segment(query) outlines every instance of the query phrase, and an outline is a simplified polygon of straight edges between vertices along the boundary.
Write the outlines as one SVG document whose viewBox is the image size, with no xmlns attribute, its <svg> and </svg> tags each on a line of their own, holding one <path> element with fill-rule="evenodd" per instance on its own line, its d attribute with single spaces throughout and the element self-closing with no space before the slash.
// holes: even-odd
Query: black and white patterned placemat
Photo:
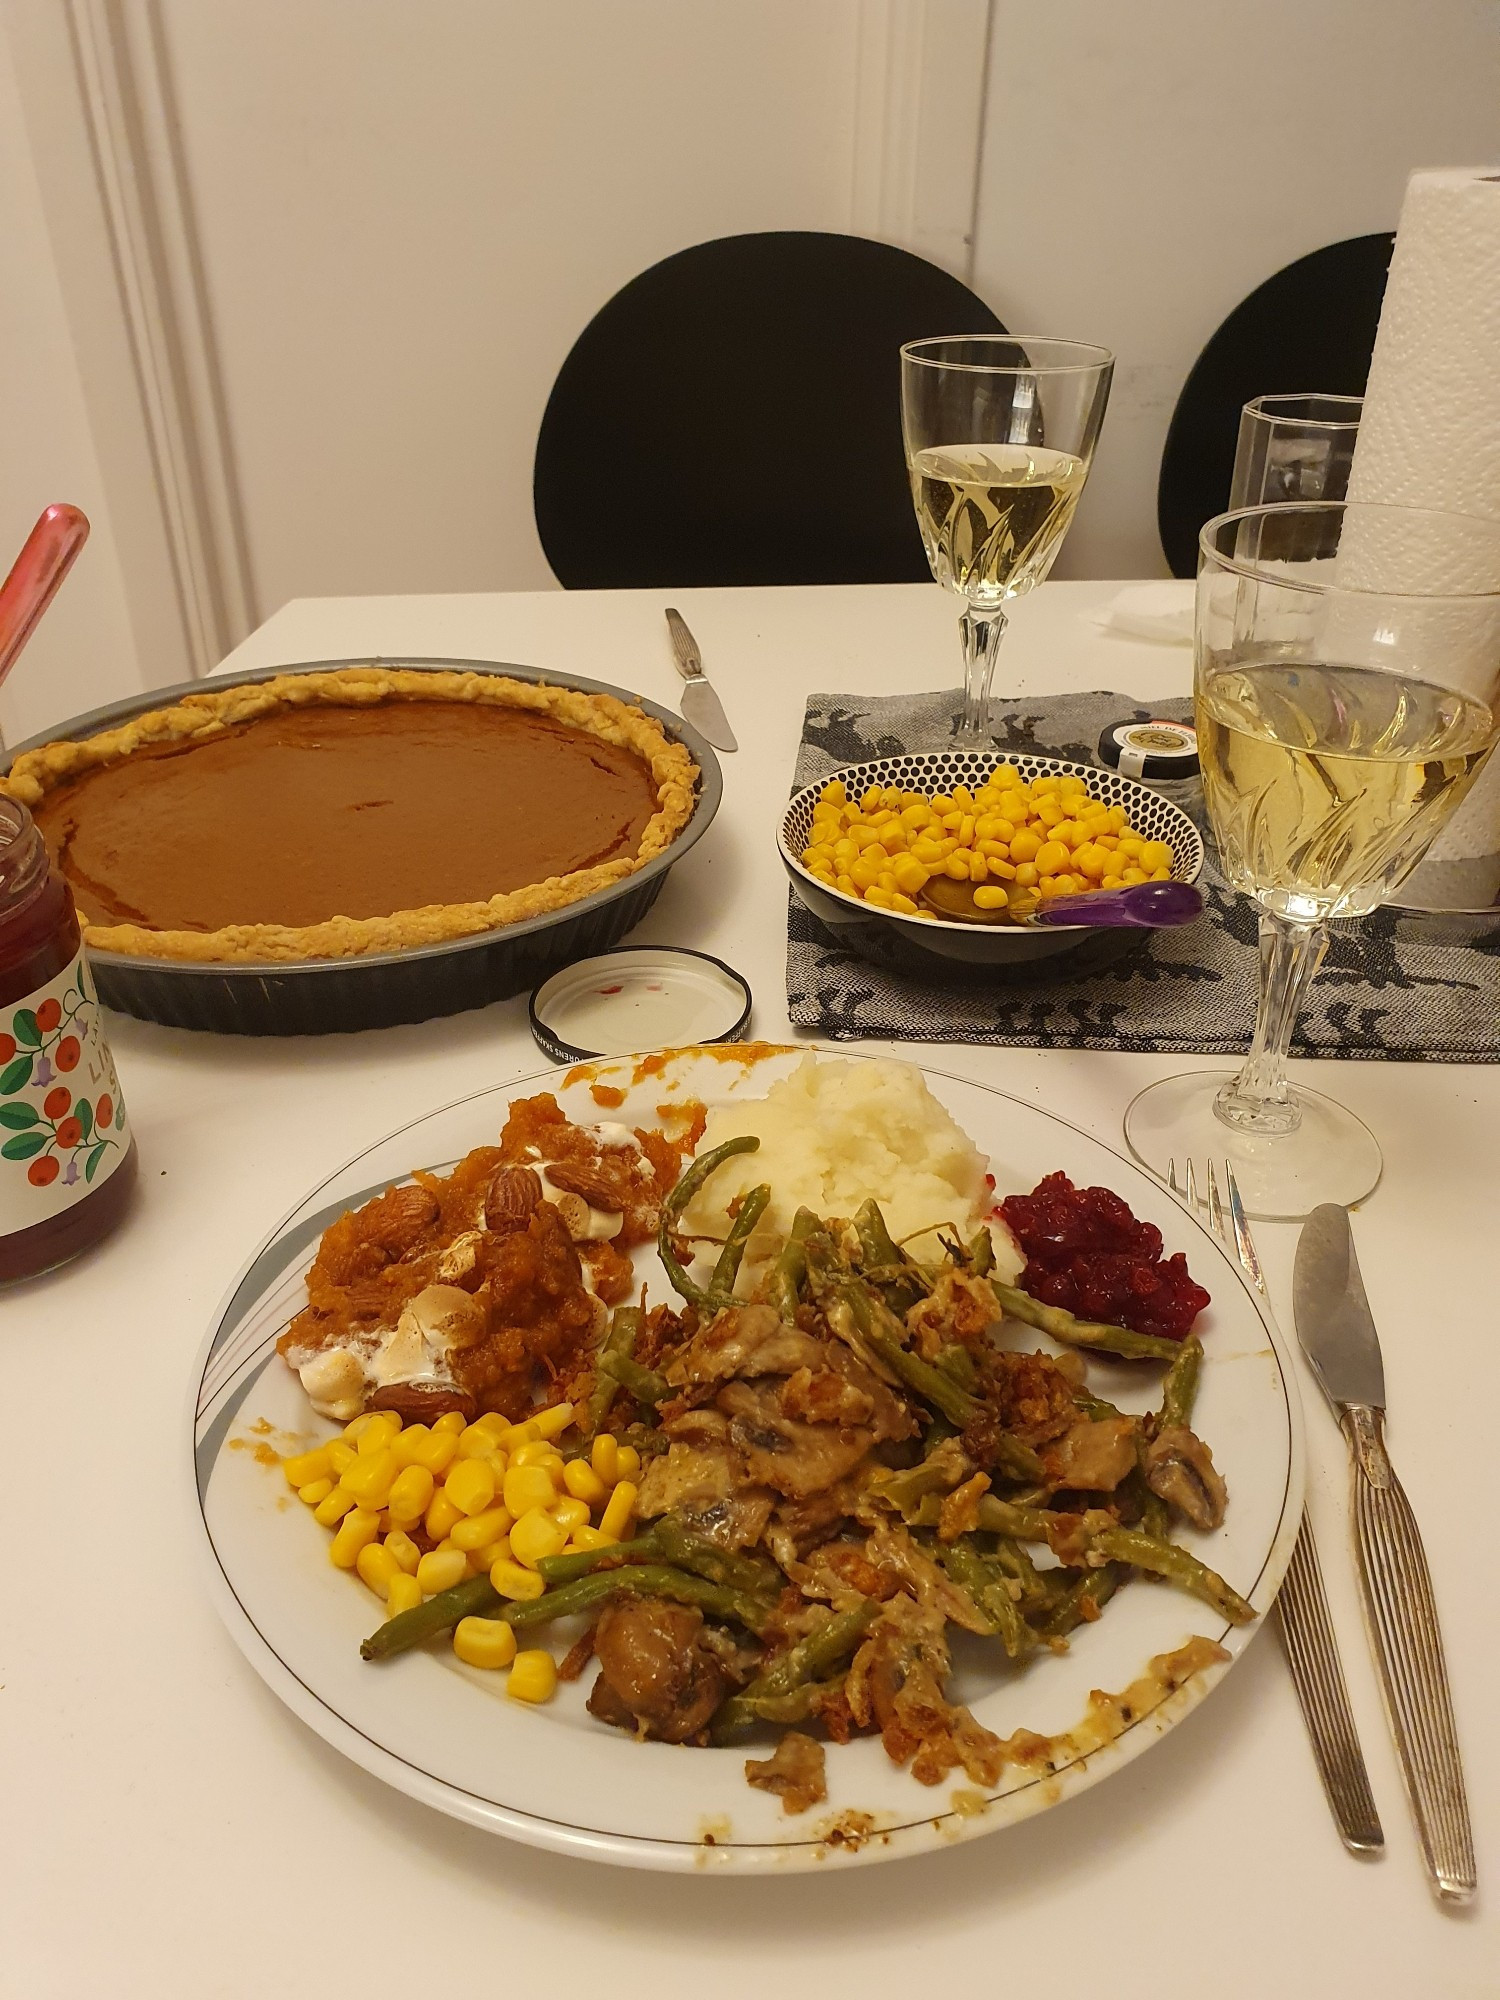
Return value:
<svg viewBox="0 0 1500 2000">
<path fill-rule="evenodd" d="M 1227 887 L 1211 859 L 1200 882 L 1208 905 L 1202 922 L 1150 933 L 1129 956 L 1099 971 L 1040 970 L 1013 981 L 940 985 L 890 974 L 848 953 L 795 897 L 790 900 L 787 978 L 790 1020 L 835 1039 L 877 1038 L 1239 1056 L 1249 1043 L 1259 967 L 1254 905 Z M 1337 928 L 1292 1048 L 1296 1055 L 1376 1060 L 1500 1062 L 1500 936 L 1469 945 L 1428 941 L 1386 910 Z M 959 696 L 943 692 L 893 697 L 814 693 L 808 700 L 793 790 L 847 765 L 895 754 L 943 749 L 952 742 Z M 994 703 L 996 744 L 1002 752 L 1034 752 L 1091 763 L 1102 727 L 1128 716 L 1187 719 L 1192 703 L 1181 698 L 1145 703 L 1118 694 L 1094 693 Z"/>
</svg>

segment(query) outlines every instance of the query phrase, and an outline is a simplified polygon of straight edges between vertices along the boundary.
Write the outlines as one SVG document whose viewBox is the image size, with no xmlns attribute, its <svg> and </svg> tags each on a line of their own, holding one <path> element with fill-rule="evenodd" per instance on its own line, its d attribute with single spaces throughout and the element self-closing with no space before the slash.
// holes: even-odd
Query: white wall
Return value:
<svg viewBox="0 0 1500 2000">
<path fill-rule="evenodd" d="M 852 227 L 920 250 L 972 280 L 1012 327 L 1107 341 L 1120 361 L 1096 469 L 1058 574 L 1159 574 L 1154 498 L 1161 444 L 1180 383 L 1209 334 L 1245 292 L 1295 256 L 1339 237 L 1392 226 L 1412 166 L 1500 157 L 1500 8 L 1472 0 L 1047 0 L 429 0 L 0 0 L 24 100 L 29 154 L 0 46 L 0 563 L 48 499 L 76 499 L 95 520 L 95 536 L 0 706 L 13 735 L 135 686 L 183 677 L 292 595 L 544 587 L 551 581 L 530 519 L 535 430 L 557 368 L 590 315 L 629 277 L 680 246 L 740 229 Z"/>
<path fill-rule="evenodd" d="M 166 35 L 248 534 L 255 591 L 265 612 L 298 593 L 535 588 L 552 583 L 531 519 L 531 457 L 546 396 L 574 338 L 613 291 L 648 264 L 697 240 L 746 229 L 849 226 L 856 0 L 573 0 L 549 7 L 530 0 L 315 0 L 162 0 Z"/>
<path fill-rule="evenodd" d="M 80 505 L 91 520 L 91 538 L 0 694 L 0 728 L 11 744 L 91 705 L 143 685 L 107 505 L 43 214 L 41 195 L 24 131 L 8 45 L 0 35 L 0 251 L 6 276 L 0 287 L 0 577 L 5 574 L 38 515 L 54 500 Z"/>
<path fill-rule="evenodd" d="M 1156 477 L 1170 415 L 1187 372 L 1224 316 L 1260 282 L 1297 257 L 1335 240 L 1394 227 L 1406 178 L 1412 168 L 1500 159 L 1500 11 L 1491 0 L 1260 0 L 1253 9 L 1224 0 L 995 0 L 973 282 L 1012 329 L 1100 341 L 1118 354 L 1112 398 L 1090 482 L 1055 575 L 1165 575 L 1155 522 Z M 1318 383 L 1267 383 L 1264 389 L 1317 389 Z"/>
</svg>

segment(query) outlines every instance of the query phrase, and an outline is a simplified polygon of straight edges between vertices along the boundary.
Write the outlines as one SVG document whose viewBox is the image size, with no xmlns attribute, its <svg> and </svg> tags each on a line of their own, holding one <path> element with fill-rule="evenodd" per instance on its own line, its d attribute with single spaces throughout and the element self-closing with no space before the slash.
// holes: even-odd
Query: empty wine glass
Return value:
<svg viewBox="0 0 1500 2000">
<path fill-rule="evenodd" d="M 1500 683 L 1500 524 L 1415 508 L 1320 502 L 1262 507 L 1219 516 L 1201 531 L 1195 629 L 1195 703 L 1206 807 L 1228 882 L 1259 904 L 1260 988 L 1250 1054 L 1239 1073 L 1194 1071 L 1153 1084 L 1131 1103 L 1124 1128 L 1133 1153 L 1164 1178 L 1171 1158 L 1230 1156 L 1250 1214 L 1294 1220 L 1324 1201 L 1349 1205 L 1370 1193 L 1382 1173 L 1379 1144 L 1359 1119 L 1332 1098 L 1289 1083 L 1285 1061 L 1300 1007 L 1327 948 L 1330 921 L 1363 916 L 1391 897 L 1465 795 L 1495 742 Z"/>
<path fill-rule="evenodd" d="M 1246 403 L 1242 409 L 1229 498 L 1230 512 L 1264 504 L 1322 500 L 1337 501 L 1345 499 L 1362 410 L 1362 398 L 1322 394 L 1262 395 Z"/>
<path fill-rule="evenodd" d="M 1031 336 L 973 335 L 922 339 L 901 348 L 903 433 L 915 511 L 933 576 L 964 601 L 961 625 L 966 671 L 960 734 L 970 742 L 987 741 L 995 653 L 1006 626 L 1005 603 L 1042 583 L 1051 568 L 1084 487 L 1109 392 L 1114 357 L 1104 348 Z"/>
</svg>

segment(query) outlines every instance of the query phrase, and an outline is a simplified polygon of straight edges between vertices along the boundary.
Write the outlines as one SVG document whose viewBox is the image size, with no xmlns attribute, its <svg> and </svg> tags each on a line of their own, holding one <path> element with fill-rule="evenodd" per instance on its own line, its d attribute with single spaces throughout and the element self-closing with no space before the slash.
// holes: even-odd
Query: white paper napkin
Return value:
<svg viewBox="0 0 1500 2000">
<path fill-rule="evenodd" d="M 1192 644 L 1194 617 L 1194 583 L 1190 580 L 1164 580 L 1133 584 L 1119 592 L 1093 621 L 1103 628 L 1136 638 L 1166 644 Z"/>
</svg>

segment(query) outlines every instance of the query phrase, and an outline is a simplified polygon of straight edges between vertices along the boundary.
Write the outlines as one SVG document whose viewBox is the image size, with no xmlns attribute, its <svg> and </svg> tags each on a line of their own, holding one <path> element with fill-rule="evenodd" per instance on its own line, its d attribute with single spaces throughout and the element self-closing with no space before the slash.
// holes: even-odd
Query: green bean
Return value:
<svg viewBox="0 0 1500 2000">
<path fill-rule="evenodd" d="M 1002 1499 L 992 1493 L 985 1493 L 979 1497 L 975 1511 L 977 1528 L 981 1531 L 1003 1535 L 1015 1540 L 1050 1545 L 1050 1531 L 1066 1518 L 1060 1514 Z M 914 1504 L 898 1508 L 909 1527 L 934 1528 L 940 1524 L 944 1495 L 929 1493 Z"/>
<path fill-rule="evenodd" d="M 1094 1621 L 1124 1580 L 1128 1567 L 1119 1563 L 1109 1563 L 1100 1568 L 1077 1573 L 1052 1608 L 1039 1622 L 1039 1629 L 1045 1638 L 1064 1638 L 1081 1624 Z M 1086 1605 L 1093 1607 L 1091 1617 Z"/>
<path fill-rule="evenodd" d="M 1007 1575 L 1021 1586 L 1023 1607 L 1049 1600 L 1050 1594 L 1024 1547 L 1012 1537 L 998 1537 L 991 1560 Z"/>
<path fill-rule="evenodd" d="M 713 1721 L 712 1735 L 715 1742 L 758 1719 L 756 1704 L 770 1697 L 784 1697 L 808 1682 L 824 1677 L 853 1653 L 881 1608 L 876 1601 L 867 1599 L 851 1611 L 832 1616 L 803 1639 L 783 1652 L 741 1692 L 721 1705 Z"/>
<path fill-rule="evenodd" d="M 615 1596 L 625 1594 L 662 1597 L 695 1607 L 717 1618 L 737 1622 L 758 1633 L 769 1620 L 770 1607 L 740 1591 L 728 1589 L 681 1570 L 661 1564 L 629 1565 L 607 1570 L 597 1570 L 532 1599 L 505 1604 L 498 1615 L 518 1630 L 589 1610 Z"/>
<path fill-rule="evenodd" d="M 618 1386 L 614 1378 L 605 1371 L 603 1365 L 605 1358 L 613 1354 L 631 1355 L 639 1335 L 643 1314 L 639 1308 L 623 1306 L 615 1311 L 609 1330 L 596 1358 L 596 1380 L 587 1402 L 583 1434 L 590 1439 L 602 1428 Z"/>
<path fill-rule="evenodd" d="M 639 1402 L 653 1408 L 673 1393 L 671 1387 L 661 1375 L 637 1362 L 629 1354 L 613 1353 L 601 1356 L 599 1368 Z"/>
<path fill-rule="evenodd" d="M 1073 1402 L 1080 1413 L 1091 1421 L 1099 1421 L 1119 1416 L 1121 1412 L 1116 1406 L 1084 1389 L 1076 1389 L 1073 1393 Z"/>
<path fill-rule="evenodd" d="M 1006 1536 L 1020 1542 L 1048 1543 L 1050 1528 L 1062 1518 L 1054 1512 L 1005 1500 L 991 1493 L 980 1496 L 977 1507 L 977 1525 L 982 1530 Z"/>
<path fill-rule="evenodd" d="M 924 1295 L 926 1286 L 908 1258 L 891 1236 L 880 1205 L 872 1199 L 863 1203 L 852 1220 L 861 1245 L 861 1267 L 868 1282 L 877 1285 L 887 1306 L 901 1317 Z"/>
<path fill-rule="evenodd" d="M 666 1554 L 659 1537 L 660 1522 L 629 1541 L 610 1544 L 597 1548 L 542 1558 L 537 1562 L 537 1572 L 548 1586 L 569 1582 L 603 1568 L 613 1568 L 632 1562 L 642 1563 L 655 1561 Z"/>
<path fill-rule="evenodd" d="M 1179 1353 L 1168 1370 L 1163 1385 L 1162 1404 L 1159 1416 L 1159 1429 L 1190 1426 L 1203 1357 L 1202 1344 L 1196 1336 L 1190 1336 L 1180 1344 Z"/>
<path fill-rule="evenodd" d="M 861 1244 L 862 1264 L 866 1271 L 899 1267 L 903 1260 L 901 1251 L 891 1236 L 878 1202 L 869 1198 L 858 1209 L 853 1220 Z"/>
<path fill-rule="evenodd" d="M 978 1377 L 972 1354 L 960 1343 L 955 1343 L 943 1348 L 936 1357 L 935 1365 L 963 1390 L 972 1393 L 978 1385 Z"/>
<path fill-rule="evenodd" d="M 815 1299 L 822 1303 L 825 1293 L 847 1286 L 850 1276 L 849 1266 L 824 1226 L 820 1222 L 817 1227 L 809 1232 L 804 1242 L 804 1267 L 808 1286 Z"/>
<path fill-rule="evenodd" d="M 905 1348 L 896 1336 L 894 1316 L 861 1285 L 845 1286 L 845 1294 L 860 1334 L 870 1352 L 900 1378 L 910 1388 L 960 1428 L 966 1427 L 978 1414 L 983 1405 L 940 1370 Z"/>
<path fill-rule="evenodd" d="M 783 1588 L 783 1577 L 771 1562 L 746 1553 L 725 1550 L 691 1530 L 674 1515 L 663 1515 L 655 1524 L 651 1535 L 667 1562 L 693 1572 L 713 1582 L 757 1596 L 775 1598 Z"/>
<path fill-rule="evenodd" d="M 1094 1534 L 1091 1548 L 1102 1555 L 1148 1571 L 1200 1598 L 1231 1624 L 1250 1623 L 1258 1614 L 1223 1578 L 1182 1547 L 1134 1529 L 1115 1527 Z"/>
<path fill-rule="evenodd" d="M 1134 1506 L 1136 1523 L 1144 1532 L 1158 1540 L 1167 1540 L 1169 1535 L 1170 1510 L 1165 1500 L 1155 1493 L 1147 1482 L 1143 1461 L 1144 1441 L 1137 1438 L 1138 1463 L 1118 1489 L 1120 1495 Z"/>
<path fill-rule="evenodd" d="M 790 1232 L 766 1285 L 766 1300 L 786 1323 L 794 1323 L 801 1290 L 807 1271 L 806 1240 L 810 1233 L 821 1228 L 820 1219 L 808 1208 L 800 1206 L 794 1217 Z"/>
<path fill-rule="evenodd" d="M 843 1689 L 847 1680 L 847 1673 L 838 1673 L 825 1680 L 808 1681 L 782 1695 L 766 1695 L 754 1697 L 752 1703 L 754 1714 L 747 1719 L 781 1725 L 795 1724 L 815 1716 L 824 1702 L 837 1696 Z"/>
<path fill-rule="evenodd" d="M 1001 1311 L 1050 1335 L 1064 1345 L 1093 1348 L 1127 1359 L 1174 1360 L 1179 1352 L 1180 1342 L 1148 1335 L 1119 1326 L 1082 1320 L 1060 1307 L 1048 1306 L 1015 1287 L 992 1278 L 990 1283 Z"/>
<path fill-rule="evenodd" d="M 391 1657 L 444 1632 L 466 1616 L 487 1614 L 502 1602 L 486 1575 L 471 1577 L 385 1622 L 361 1644 L 361 1655 L 367 1662 Z"/>
<path fill-rule="evenodd" d="M 1144 1532 L 1158 1540 L 1164 1541 L 1168 1539 L 1171 1517 L 1171 1512 L 1168 1503 L 1151 1489 L 1143 1479 L 1141 1483 L 1140 1504 L 1141 1509 L 1139 1525 Z"/>
<path fill-rule="evenodd" d="M 939 1447 L 929 1451 L 916 1465 L 880 1475 L 872 1490 L 900 1511 L 919 1502 L 923 1497 L 932 1494 L 945 1495 L 973 1474 L 973 1463 L 960 1452 L 944 1452 Z"/>
<path fill-rule="evenodd" d="M 748 1241 L 770 1201 L 771 1191 L 769 1185 L 761 1184 L 744 1195 L 722 1248 L 708 1287 L 709 1294 L 721 1305 L 733 1304 L 735 1284 Z"/>
<path fill-rule="evenodd" d="M 1008 1433 L 1000 1432 L 994 1437 L 995 1470 L 1010 1480 L 1033 1484 L 1044 1479 L 1044 1468 L 1041 1460 L 1033 1449 Z"/>
<path fill-rule="evenodd" d="M 994 1266 L 994 1247 L 993 1238 L 987 1225 L 982 1225 L 966 1246 L 971 1273 L 978 1277 L 988 1277 Z"/>
<path fill-rule="evenodd" d="M 999 1636 L 1007 1656 L 1014 1660 L 1022 1657 L 1036 1645 L 1036 1638 L 1027 1625 L 1016 1600 L 1011 1596 L 1006 1579 L 993 1571 L 969 1538 L 961 1536 L 947 1544 L 938 1544 L 935 1553 L 952 1580 L 968 1594 Z"/>
<path fill-rule="evenodd" d="M 761 1141 L 754 1134 L 746 1134 L 728 1141 L 695 1160 L 663 1201 L 657 1240 L 658 1254 L 669 1282 L 675 1291 L 688 1302 L 711 1311 L 716 1310 L 720 1302 L 689 1278 L 672 1246 L 672 1225 L 712 1174 L 730 1157 L 758 1150 Z"/>
</svg>

